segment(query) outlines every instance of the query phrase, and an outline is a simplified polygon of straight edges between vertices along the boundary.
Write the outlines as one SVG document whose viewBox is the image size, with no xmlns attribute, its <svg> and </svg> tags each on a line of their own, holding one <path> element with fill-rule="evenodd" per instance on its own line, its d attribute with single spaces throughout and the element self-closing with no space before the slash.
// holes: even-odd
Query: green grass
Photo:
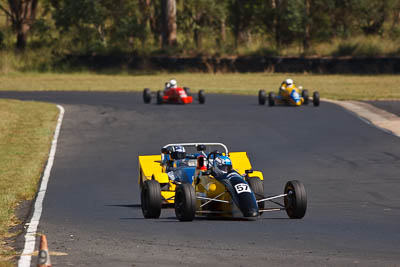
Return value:
<svg viewBox="0 0 400 267">
<path fill-rule="evenodd" d="M 33 199 L 36 193 L 40 177 L 47 159 L 55 127 L 55 123 L 58 115 L 58 110 L 55 105 L 42 103 L 0 99 L 0 245 L 0 263 L 7 267 L 7 260 L 15 254 L 3 241 L 5 238 L 10 236 L 8 229 L 12 226 L 19 223 L 14 214 L 18 204 L 23 200 L 29 200 Z"/>
<path fill-rule="evenodd" d="M 164 83 L 171 78 L 177 79 L 179 85 L 189 87 L 194 91 L 205 88 L 206 93 L 227 93 L 256 95 L 259 89 L 264 89 L 268 91 L 276 91 L 282 81 L 289 77 L 293 79 L 297 85 L 301 85 L 311 91 L 319 91 L 321 97 L 339 100 L 353 100 L 400 99 L 400 75 L 376 75 L 372 76 L 362 75 L 325 75 L 303 74 L 283 74 L 261 73 L 236 74 L 232 73 L 227 74 L 179 73 L 170 74 L 166 73 L 134 75 L 123 74 L 119 75 L 111 75 L 86 73 L 68 74 L 13 73 L 5 75 L 0 75 L 0 90 L 38 91 L 141 91 L 147 87 L 153 90 L 161 89 Z"/>
</svg>

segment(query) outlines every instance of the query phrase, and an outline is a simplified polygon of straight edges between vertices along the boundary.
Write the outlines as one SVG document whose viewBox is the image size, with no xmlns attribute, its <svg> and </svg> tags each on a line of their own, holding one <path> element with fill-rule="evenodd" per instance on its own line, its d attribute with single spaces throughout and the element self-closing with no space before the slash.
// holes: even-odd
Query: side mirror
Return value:
<svg viewBox="0 0 400 267">
<path fill-rule="evenodd" d="M 196 151 L 206 151 L 206 146 L 201 144 L 202 145 L 197 145 L 196 149 L 198 150 Z"/>
<path fill-rule="evenodd" d="M 167 148 L 163 147 L 161 150 L 161 153 L 164 154 L 169 154 L 169 150 Z"/>
<path fill-rule="evenodd" d="M 253 170 L 249 169 L 250 170 L 245 170 L 245 173 L 248 174 L 253 173 Z"/>
</svg>

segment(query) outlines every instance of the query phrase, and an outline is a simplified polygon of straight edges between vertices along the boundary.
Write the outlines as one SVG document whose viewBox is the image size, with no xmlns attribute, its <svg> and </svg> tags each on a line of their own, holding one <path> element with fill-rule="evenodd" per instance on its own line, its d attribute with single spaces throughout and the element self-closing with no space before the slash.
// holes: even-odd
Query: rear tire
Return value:
<svg viewBox="0 0 400 267">
<path fill-rule="evenodd" d="M 271 92 L 270 92 L 268 96 L 269 107 L 270 106 L 275 106 L 275 93 Z"/>
<path fill-rule="evenodd" d="M 259 90 L 258 97 L 259 106 L 260 105 L 265 105 L 267 97 L 266 94 L 265 90 Z"/>
<path fill-rule="evenodd" d="M 143 97 L 144 103 L 148 104 L 149 103 L 151 102 L 151 92 L 149 88 L 145 88 L 143 92 Z"/>
<path fill-rule="evenodd" d="M 259 177 L 249 177 L 248 176 L 247 181 L 250 187 L 254 193 L 257 201 L 264 198 L 264 190 L 263 183 Z M 264 209 L 265 203 L 266 202 L 258 202 L 258 206 L 259 210 L 260 210 Z M 261 215 L 261 212 L 260 213 Z"/>
<path fill-rule="evenodd" d="M 162 91 L 158 91 L 157 94 L 157 104 L 159 105 L 163 104 L 163 99 L 164 93 Z"/>
<path fill-rule="evenodd" d="M 317 91 L 313 93 L 313 105 L 315 106 L 319 106 L 320 104 L 320 100 L 319 91 L 318 93 Z"/>
<path fill-rule="evenodd" d="M 304 186 L 300 181 L 295 180 L 293 181 L 288 181 L 285 186 L 284 193 L 288 195 L 284 197 L 284 202 L 286 211 L 290 219 L 299 219 L 303 218 L 306 212 L 307 206 L 307 199 L 306 192 Z"/>
<path fill-rule="evenodd" d="M 204 90 L 200 90 L 198 93 L 198 97 L 199 101 L 200 104 L 204 104 L 205 102 L 205 94 Z"/>
<path fill-rule="evenodd" d="M 184 183 L 177 186 L 175 192 L 175 214 L 179 221 L 191 221 L 194 219 L 196 210 L 196 199 L 194 187 L 190 184 L 186 183 Z"/>
<path fill-rule="evenodd" d="M 143 184 L 141 191 L 141 204 L 143 216 L 146 218 L 159 218 L 161 213 L 162 200 L 161 199 L 161 193 L 160 184 L 155 180 L 146 180 Z"/>
<path fill-rule="evenodd" d="M 303 89 L 305 90 L 302 90 L 302 96 L 304 100 L 304 105 L 308 105 L 309 103 L 309 93 L 307 89 Z"/>
</svg>

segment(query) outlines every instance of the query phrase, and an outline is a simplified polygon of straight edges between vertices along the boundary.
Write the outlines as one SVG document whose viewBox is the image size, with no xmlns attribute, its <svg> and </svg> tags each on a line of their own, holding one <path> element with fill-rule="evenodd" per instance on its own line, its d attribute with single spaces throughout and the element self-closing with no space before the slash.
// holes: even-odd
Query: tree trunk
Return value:
<svg viewBox="0 0 400 267">
<path fill-rule="evenodd" d="M 221 22 L 220 33 L 221 37 L 221 41 L 225 43 L 226 39 L 226 24 L 225 19 L 222 19 Z"/>
<path fill-rule="evenodd" d="M 274 26 L 275 38 L 276 46 L 279 51 L 280 48 L 282 43 L 281 36 L 281 16 L 281 0 L 274 0 L 272 5 L 275 7 L 274 18 L 275 16 L 275 22 L 274 20 L 275 28 Z"/>
<path fill-rule="evenodd" d="M 26 47 L 27 43 L 28 32 L 30 27 L 27 26 L 29 25 L 22 25 L 18 27 L 17 32 L 17 39 L 16 48 L 20 51 L 24 51 Z"/>
<path fill-rule="evenodd" d="M 304 28 L 303 45 L 303 49 L 304 53 L 308 52 L 308 51 L 310 47 L 310 22 L 309 24 L 310 18 L 310 1 L 312 0 L 304 0 Z"/>
<path fill-rule="evenodd" d="M 177 39 L 176 35 L 177 35 L 176 13 L 176 0 L 161 0 L 162 6 L 162 16 L 163 20 L 162 27 L 162 43 L 163 47 L 168 47 L 175 46 L 177 43 Z"/>
<path fill-rule="evenodd" d="M 2 5 L 0 5 L 0 8 L 6 15 L 11 21 L 14 30 L 17 36 L 16 48 L 21 51 L 26 48 L 28 35 L 31 27 L 35 21 L 36 17 L 36 13 L 38 4 L 38 0 L 7 0 L 8 8 L 6 8 Z"/>
<path fill-rule="evenodd" d="M 242 43 L 243 37 L 241 20 L 241 16 L 240 15 L 241 11 L 240 0 L 235 0 L 233 6 L 234 18 L 233 29 L 235 40 L 235 46 L 236 48 Z"/>
<path fill-rule="evenodd" d="M 200 12 L 196 11 L 196 14 L 194 18 L 195 24 L 196 25 L 193 31 L 194 37 L 194 41 L 197 49 L 201 49 L 202 47 L 202 35 L 201 28 L 203 24 L 202 14 Z"/>
<path fill-rule="evenodd" d="M 149 24 L 151 30 L 153 31 L 152 27 L 152 23 L 153 15 L 152 15 L 150 10 L 151 0 L 139 0 L 140 8 L 142 14 L 140 22 L 140 26 L 143 30 L 147 28 Z M 142 47 L 146 46 L 145 45 L 145 42 L 147 38 L 147 36 L 142 35 L 141 38 Z M 150 24 L 149 22 L 150 20 Z"/>
</svg>

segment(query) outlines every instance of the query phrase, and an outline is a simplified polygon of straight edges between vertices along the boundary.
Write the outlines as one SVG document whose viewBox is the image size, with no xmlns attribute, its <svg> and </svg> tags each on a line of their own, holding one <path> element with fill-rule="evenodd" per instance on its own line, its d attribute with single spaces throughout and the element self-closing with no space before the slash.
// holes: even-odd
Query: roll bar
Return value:
<svg viewBox="0 0 400 267">
<path fill-rule="evenodd" d="M 168 144 L 164 146 L 163 147 L 163 148 L 167 148 L 167 147 L 180 145 L 181 146 L 192 146 L 197 147 L 198 145 L 215 146 L 219 146 L 223 147 L 225 151 L 225 155 L 229 155 L 229 153 L 228 149 L 226 145 L 221 143 L 205 143 L 199 142 L 197 143 L 186 143 L 172 144 Z"/>
</svg>

